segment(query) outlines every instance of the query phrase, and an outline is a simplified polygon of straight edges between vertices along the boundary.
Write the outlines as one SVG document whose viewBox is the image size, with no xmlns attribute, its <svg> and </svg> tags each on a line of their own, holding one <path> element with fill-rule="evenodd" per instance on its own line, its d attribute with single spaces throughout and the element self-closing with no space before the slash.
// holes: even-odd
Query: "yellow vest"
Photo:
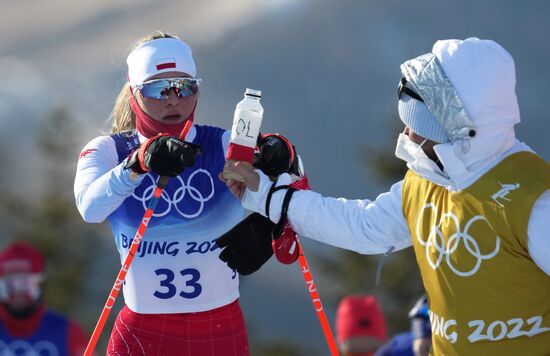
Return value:
<svg viewBox="0 0 550 356">
<path fill-rule="evenodd" d="M 504 159 L 464 191 L 451 192 L 419 176 L 410 169 L 406 175 L 403 187 L 403 211 L 408 225 L 429 303 L 432 332 L 432 355 L 514 355 L 550 355 L 550 278 L 532 261 L 527 248 L 527 228 L 532 207 L 536 201 L 550 186 L 550 165 L 532 152 L 519 152 Z"/>
</svg>

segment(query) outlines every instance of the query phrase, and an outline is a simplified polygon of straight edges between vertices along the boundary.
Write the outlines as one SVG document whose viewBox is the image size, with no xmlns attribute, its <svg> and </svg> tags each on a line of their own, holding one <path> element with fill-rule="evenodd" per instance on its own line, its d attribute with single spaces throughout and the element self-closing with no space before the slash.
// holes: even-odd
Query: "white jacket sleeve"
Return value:
<svg viewBox="0 0 550 356">
<path fill-rule="evenodd" d="M 550 216 L 550 190 L 547 190 L 536 202 L 532 210 L 528 225 L 528 250 L 530 255 L 533 260 L 546 274 L 550 276 L 550 234 L 548 231 L 548 220 Z"/>
<path fill-rule="evenodd" d="M 290 202 L 287 215 L 292 228 L 300 235 L 335 246 L 366 254 L 378 254 L 385 253 L 392 248 L 397 251 L 413 245 L 402 210 L 402 180 L 392 186 L 389 192 L 379 195 L 376 200 L 350 200 L 342 198 L 337 199 L 323 196 L 313 191 L 299 191 L 295 192 Z M 260 186 L 258 192 L 253 192 L 246 190 L 242 201 L 244 208 L 258 212 L 265 216 L 265 207 L 266 199 L 271 183 L 265 175 L 257 170 L 261 178 Z M 277 223 L 280 217 L 283 198 L 286 190 L 276 191 L 272 196 L 270 204 L 270 219 Z M 280 175 L 277 185 L 290 184 L 289 174 Z"/>
<path fill-rule="evenodd" d="M 144 176 L 132 177 L 129 170 L 123 168 L 126 163 L 126 159 L 119 164 L 114 140 L 109 136 L 100 136 L 88 143 L 84 148 L 78 161 L 74 187 L 74 191 L 77 208 L 85 221 L 98 223 L 104 221 L 112 212 L 116 210 L 141 182 Z"/>
</svg>

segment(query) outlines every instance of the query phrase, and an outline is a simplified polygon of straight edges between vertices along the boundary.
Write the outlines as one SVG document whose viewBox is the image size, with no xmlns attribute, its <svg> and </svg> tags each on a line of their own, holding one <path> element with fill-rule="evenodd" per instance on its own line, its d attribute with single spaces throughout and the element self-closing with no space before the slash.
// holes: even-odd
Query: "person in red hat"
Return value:
<svg viewBox="0 0 550 356">
<path fill-rule="evenodd" d="M 338 344 L 343 355 L 348 356 L 371 356 L 387 339 L 387 330 L 385 317 L 375 296 L 365 296 L 355 295 L 343 298 L 338 307 L 336 317 L 336 333 Z"/>
<path fill-rule="evenodd" d="M 0 355 L 29 355 L 33 354 L 62 355 L 83 355 L 87 342 L 87 338 L 79 325 L 65 317 L 47 308 L 43 299 L 42 286 L 45 278 L 44 271 L 45 262 L 43 254 L 30 244 L 23 242 L 15 242 L 0 253 Z"/>
</svg>

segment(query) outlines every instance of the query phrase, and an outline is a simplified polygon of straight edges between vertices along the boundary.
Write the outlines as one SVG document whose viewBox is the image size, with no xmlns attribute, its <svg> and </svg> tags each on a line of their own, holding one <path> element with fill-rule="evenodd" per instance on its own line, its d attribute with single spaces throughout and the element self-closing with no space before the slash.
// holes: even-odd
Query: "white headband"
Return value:
<svg viewBox="0 0 550 356">
<path fill-rule="evenodd" d="M 181 40 L 173 38 L 162 38 L 146 42 L 135 49 L 127 56 L 128 74 L 128 80 L 132 86 L 143 84 L 149 78 L 157 74 L 172 71 L 184 72 L 190 75 L 194 78 L 196 75 L 196 69 L 192 54 L 191 48 Z"/>
</svg>

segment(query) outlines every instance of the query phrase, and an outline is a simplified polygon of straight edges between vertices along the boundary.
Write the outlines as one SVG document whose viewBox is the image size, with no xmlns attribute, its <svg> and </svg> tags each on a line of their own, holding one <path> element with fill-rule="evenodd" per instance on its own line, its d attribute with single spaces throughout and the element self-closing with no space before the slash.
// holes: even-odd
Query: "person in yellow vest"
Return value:
<svg viewBox="0 0 550 356">
<path fill-rule="evenodd" d="M 246 185 L 231 181 L 226 182 L 234 194 L 241 197 L 244 208 L 266 215 L 266 202 L 269 202 L 269 218 L 276 223 L 284 215 L 298 234 L 336 246 L 367 254 L 380 254 L 413 246 L 428 299 L 433 341 L 431 355 L 550 355 L 550 238 L 547 225 L 550 214 L 550 165 L 515 137 L 514 126 L 521 120 L 515 89 L 515 68 L 512 56 L 495 41 L 470 38 L 465 40 L 442 40 L 435 43 L 431 52 L 407 61 L 401 65 L 402 78 L 399 84 L 398 113 L 406 128 L 397 141 L 396 156 L 406 161 L 409 169 L 404 178 L 374 200 L 352 200 L 324 197 L 316 192 L 273 188 L 290 184 L 288 175 L 281 175 L 274 184 L 261 172 L 241 163 L 231 163 L 231 169 L 245 177 Z"/>
</svg>

